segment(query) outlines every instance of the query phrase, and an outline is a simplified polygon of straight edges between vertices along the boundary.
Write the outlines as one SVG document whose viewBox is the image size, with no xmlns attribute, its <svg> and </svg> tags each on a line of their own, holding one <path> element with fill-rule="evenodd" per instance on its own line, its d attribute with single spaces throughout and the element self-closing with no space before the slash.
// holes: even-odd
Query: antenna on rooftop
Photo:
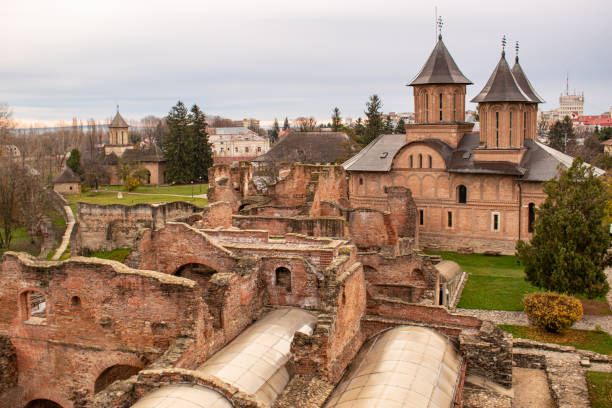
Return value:
<svg viewBox="0 0 612 408">
<path fill-rule="evenodd" d="M 516 55 L 515 60 L 517 64 L 519 61 L 519 41 L 516 41 L 515 46 Z"/>
<path fill-rule="evenodd" d="M 503 35 L 502 40 L 502 57 L 505 57 L 505 49 L 507 41 L 506 35 Z"/>
</svg>

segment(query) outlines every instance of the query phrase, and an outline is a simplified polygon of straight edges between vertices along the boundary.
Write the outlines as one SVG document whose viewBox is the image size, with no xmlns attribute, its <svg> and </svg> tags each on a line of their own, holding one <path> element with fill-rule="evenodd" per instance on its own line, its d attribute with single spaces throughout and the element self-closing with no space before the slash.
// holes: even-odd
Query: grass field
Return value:
<svg viewBox="0 0 612 408">
<path fill-rule="evenodd" d="M 612 373 L 607 373 L 587 371 L 586 373 L 589 390 L 589 394 L 592 408 L 608 408 L 612 407 Z"/>
<path fill-rule="evenodd" d="M 33 241 L 32 243 L 32 239 L 27 232 L 25 228 L 18 228 L 12 231 L 12 237 L 9 250 L 0 247 L 0 257 L 5 251 L 26 252 L 34 256 L 38 255 L 40 251 L 40 247 L 41 241 L 39 237 L 34 237 Z"/>
<path fill-rule="evenodd" d="M 64 196 L 69 203 L 75 214 L 76 214 L 76 203 L 81 202 L 104 205 L 113 204 L 131 205 L 151 203 L 160 203 L 180 201 L 185 201 L 190 202 L 198 206 L 203 207 L 207 205 L 207 200 L 200 198 L 183 197 L 170 195 L 140 195 L 125 193 L 124 191 L 122 199 L 117 198 L 117 193 L 105 192 L 97 192 L 92 191 L 82 194 L 78 194 L 66 195 Z"/>
<path fill-rule="evenodd" d="M 443 259 L 457 262 L 469 276 L 468 280 L 463 290 L 458 307 L 470 309 L 502 310 L 517 311 L 523 311 L 522 298 L 527 294 L 540 290 L 523 279 L 525 275 L 523 267 L 515 256 L 489 256 L 481 254 L 460 254 L 453 252 L 427 252 L 431 254 L 441 255 Z M 603 315 L 612 314 L 608 305 L 603 297 L 588 301 L 585 296 L 577 296 L 583 303 L 585 313 Z"/>
<path fill-rule="evenodd" d="M 90 254 L 91 257 L 94 257 L 104 259 L 114 260 L 123 263 L 126 257 L 132 252 L 132 248 L 120 248 L 110 251 L 97 251 Z"/>
<path fill-rule="evenodd" d="M 163 194 L 191 196 L 192 191 L 194 195 L 206 194 L 208 190 L 208 184 L 195 184 L 193 185 L 190 184 L 186 185 L 157 186 L 146 185 L 137 187 L 133 192 L 135 193 L 158 194 Z M 125 191 L 124 186 L 114 185 L 112 186 L 106 186 L 102 188 L 106 190 L 121 191 Z"/>
<path fill-rule="evenodd" d="M 569 329 L 560 333 L 550 333 L 540 327 L 507 325 L 499 325 L 500 328 L 516 337 L 557 344 L 568 346 L 572 346 L 579 349 L 589 350 L 606 355 L 612 355 L 612 336 L 603 331 L 593 331 Z"/>
</svg>

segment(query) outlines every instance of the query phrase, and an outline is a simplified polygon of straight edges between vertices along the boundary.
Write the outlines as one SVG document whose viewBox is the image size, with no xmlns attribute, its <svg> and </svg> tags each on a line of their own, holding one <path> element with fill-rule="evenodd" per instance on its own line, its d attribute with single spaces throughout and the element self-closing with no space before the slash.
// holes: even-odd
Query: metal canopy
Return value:
<svg viewBox="0 0 612 408">
<path fill-rule="evenodd" d="M 188 384 L 178 384 L 160 388 L 141 398 L 136 404 L 132 405 L 132 408 L 233 408 L 233 406 L 226 398 L 216 391 L 201 386 Z"/>
</svg>

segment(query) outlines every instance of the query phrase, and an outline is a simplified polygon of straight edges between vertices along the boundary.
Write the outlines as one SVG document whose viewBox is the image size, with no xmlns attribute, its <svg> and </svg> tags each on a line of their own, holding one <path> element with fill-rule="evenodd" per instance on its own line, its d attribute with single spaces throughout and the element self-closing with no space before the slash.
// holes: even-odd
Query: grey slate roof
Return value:
<svg viewBox="0 0 612 408">
<path fill-rule="evenodd" d="M 485 86 L 478 95 L 470 101 L 476 103 L 489 102 L 520 102 L 531 103 L 533 102 L 523 91 L 515 79 L 505 58 L 505 54 L 503 52 L 500 60 Z"/>
<path fill-rule="evenodd" d="M 515 63 L 511 71 L 515 78 L 517 82 L 525 94 L 535 103 L 543 103 L 545 102 L 537 93 L 531 84 L 519 63 L 518 57 L 516 57 Z"/>
<path fill-rule="evenodd" d="M 66 167 L 59 175 L 54 178 L 53 183 L 80 183 L 81 179 L 79 175 L 75 173 L 68 167 Z"/>
<path fill-rule="evenodd" d="M 109 125 L 109 128 L 125 128 L 130 126 L 127 123 L 122 117 L 118 111 L 114 118 Z"/>
<path fill-rule="evenodd" d="M 558 175 L 558 168 L 559 164 L 569 168 L 574 158 L 533 140 L 525 140 L 527 151 L 519 165 L 510 162 L 490 161 L 474 161 L 473 152 L 479 145 L 480 137 L 479 133 L 466 133 L 455 150 L 445 143 L 437 139 L 429 139 L 416 141 L 406 144 L 401 135 L 383 135 L 379 137 L 350 159 L 343 163 L 345 170 L 361 172 L 389 172 L 394 158 L 403 147 L 415 143 L 423 143 L 435 148 L 445 160 L 448 172 L 454 173 L 504 175 L 512 176 L 525 181 L 547 181 Z M 595 167 L 595 174 L 602 175 L 604 171 Z"/>
<path fill-rule="evenodd" d="M 360 146 L 355 142 L 346 134 L 342 132 L 294 132 L 292 131 L 285 136 L 280 140 L 266 153 L 252 160 L 254 162 L 297 162 L 309 164 L 326 163 L 332 163 L 345 160 L 359 151 Z"/>
<path fill-rule="evenodd" d="M 473 84 L 470 80 L 465 77 L 456 64 L 444 44 L 440 35 L 436 45 L 430 56 L 421 70 L 416 76 L 407 86 L 433 84 Z"/>
</svg>

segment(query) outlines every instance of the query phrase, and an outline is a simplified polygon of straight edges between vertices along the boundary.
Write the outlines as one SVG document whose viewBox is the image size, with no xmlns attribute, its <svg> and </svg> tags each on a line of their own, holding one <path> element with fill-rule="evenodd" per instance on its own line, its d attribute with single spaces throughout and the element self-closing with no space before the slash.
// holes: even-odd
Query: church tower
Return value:
<svg viewBox="0 0 612 408">
<path fill-rule="evenodd" d="M 118 105 L 117 107 L 117 112 L 114 118 L 109 125 L 109 145 L 124 146 L 131 144 L 129 143 L 128 130 L 129 126 L 125 120 L 120 116 Z"/>
<path fill-rule="evenodd" d="M 414 91 L 415 123 L 419 124 L 424 123 L 465 123 L 465 104 L 466 86 L 473 83 L 466 78 L 457 66 L 442 40 L 442 36 L 440 33 L 436 46 L 420 72 L 408 85 L 413 87 Z"/>
<path fill-rule="evenodd" d="M 481 147 L 487 149 L 507 149 L 512 150 L 523 149 L 525 139 L 535 139 L 537 123 L 537 104 L 543 102 L 531 85 L 516 58 L 515 66 L 511 70 L 505 58 L 505 36 L 503 42 L 503 49 L 500 60 L 483 89 L 472 101 L 478 103 L 478 108 L 480 120 L 480 139 Z"/>
</svg>

